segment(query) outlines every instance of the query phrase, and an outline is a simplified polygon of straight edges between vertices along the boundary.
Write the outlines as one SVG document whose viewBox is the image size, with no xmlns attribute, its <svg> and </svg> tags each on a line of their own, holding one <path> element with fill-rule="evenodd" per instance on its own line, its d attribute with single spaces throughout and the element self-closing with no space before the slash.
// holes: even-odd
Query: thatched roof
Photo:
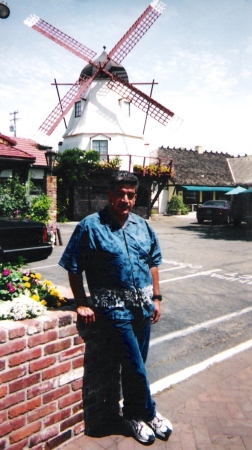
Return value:
<svg viewBox="0 0 252 450">
<path fill-rule="evenodd" d="M 235 185 L 229 166 L 228 159 L 234 158 L 231 155 L 222 153 L 192 150 L 188 150 L 183 148 L 168 148 L 161 147 L 155 152 L 156 156 L 163 158 L 172 159 L 174 172 L 173 180 L 176 185 L 188 185 L 223 186 L 233 186 Z"/>
</svg>

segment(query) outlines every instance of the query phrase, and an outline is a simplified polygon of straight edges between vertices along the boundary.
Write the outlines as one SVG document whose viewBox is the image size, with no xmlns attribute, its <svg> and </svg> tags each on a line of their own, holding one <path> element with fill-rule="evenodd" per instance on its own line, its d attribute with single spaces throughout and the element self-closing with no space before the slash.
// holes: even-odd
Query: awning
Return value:
<svg viewBox="0 0 252 450">
<path fill-rule="evenodd" d="M 227 192 L 233 189 L 233 187 L 228 187 L 210 186 L 183 186 L 181 187 L 189 191 L 209 191 L 213 192 L 214 191 L 219 192 Z"/>
<path fill-rule="evenodd" d="M 237 186 L 237 187 L 226 193 L 225 195 L 236 195 L 238 194 L 246 191 L 246 189 L 240 186 Z"/>
</svg>

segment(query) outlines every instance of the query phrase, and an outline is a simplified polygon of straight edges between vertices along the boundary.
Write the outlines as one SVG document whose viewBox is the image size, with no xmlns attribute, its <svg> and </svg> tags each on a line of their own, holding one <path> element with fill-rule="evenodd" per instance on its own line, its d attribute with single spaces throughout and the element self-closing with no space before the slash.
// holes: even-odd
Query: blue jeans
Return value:
<svg viewBox="0 0 252 450">
<path fill-rule="evenodd" d="M 100 325 L 104 328 L 104 336 L 109 344 L 110 350 L 121 367 L 121 381 L 124 400 L 123 413 L 124 418 L 129 419 L 142 420 L 147 422 L 153 419 L 156 412 L 155 403 L 151 396 L 149 383 L 147 377 L 145 365 L 149 346 L 151 321 L 150 317 L 143 317 L 142 311 L 138 308 L 134 308 L 133 313 L 134 319 L 112 319 L 107 316 L 102 316 Z"/>
</svg>

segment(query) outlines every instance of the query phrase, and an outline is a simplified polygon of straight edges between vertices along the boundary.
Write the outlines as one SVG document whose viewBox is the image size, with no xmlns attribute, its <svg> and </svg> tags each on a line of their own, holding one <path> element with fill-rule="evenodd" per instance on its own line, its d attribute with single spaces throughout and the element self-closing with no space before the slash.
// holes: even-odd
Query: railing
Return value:
<svg viewBox="0 0 252 450">
<path fill-rule="evenodd" d="M 153 164 L 159 167 L 162 166 L 172 169 L 172 159 L 168 158 L 163 158 L 148 156 L 133 155 L 117 154 L 110 154 L 108 155 L 103 155 L 102 160 L 108 162 L 108 163 L 112 161 L 115 157 L 118 157 L 122 162 L 121 167 L 119 167 L 123 170 L 128 170 L 129 172 L 133 172 L 135 167 L 133 166 L 138 165 L 143 167 L 143 169 L 151 164 Z M 143 170 L 143 176 L 147 173 Z"/>
</svg>

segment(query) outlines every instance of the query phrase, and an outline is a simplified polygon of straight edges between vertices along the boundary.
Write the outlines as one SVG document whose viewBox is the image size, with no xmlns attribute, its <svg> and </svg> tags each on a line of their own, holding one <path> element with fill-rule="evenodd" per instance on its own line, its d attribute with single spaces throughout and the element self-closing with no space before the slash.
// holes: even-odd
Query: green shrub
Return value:
<svg viewBox="0 0 252 450">
<path fill-rule="evenodd" d="M 173 215 L 178 213 L 179 212 L 183 215 L 188 214 L 188 212 L 189 212 L 187 207 L 183 202 L 180 196 L 177 195 L 173 195 L 169 203 L 168 210 L 168 214 L 169 214 Z"/>
<path fill-rule="evenodd" d="M 48 198 L 45 194 L 41 194 L 43 195 L 37 196 L 32 198 L 30 206 L 30 210 L 29 217 L 32 220 L 37 221 L 41 221 L 47 224 L 50 219 L 49 210 L 52 200 Z"/>
</svg>

